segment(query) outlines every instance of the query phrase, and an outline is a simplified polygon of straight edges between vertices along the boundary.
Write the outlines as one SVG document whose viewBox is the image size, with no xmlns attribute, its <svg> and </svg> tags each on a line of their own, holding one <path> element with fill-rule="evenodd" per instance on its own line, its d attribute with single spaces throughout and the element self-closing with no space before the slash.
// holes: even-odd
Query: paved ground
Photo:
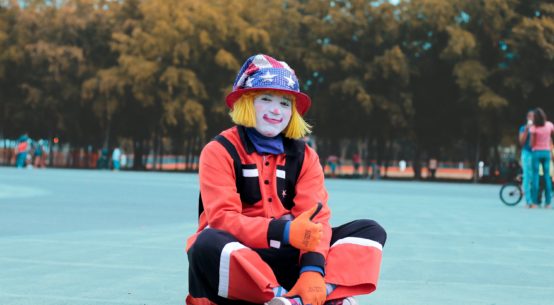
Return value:
<svg viewBox="0 0 554 305">
<path fill-rule="evenodd" d="M 186 237 L 194 231 L 196 224 L 197 176 L 192 174 L 57 170 L 18 170 L 2 167 L 0 171 L 0 305 L 73 305 L 146 304 L 150 305 L 182 304 L 187 291 L 187 261 L 184 249 Z M 380 286 L 374 294 L 359 298 L 361 304 L 388 305 L 517 305 L 554 304 L 554 210 L 527 210 L 520 206 L 512 208 L 503 206 L 498 199 L 498 186 L 487 185 L 339 180 L 328 180 L 334 226 L 355 218 L 371 218 L 377 220 L 387 229 L 389 238 L 385 247 Z"/>
</svg>

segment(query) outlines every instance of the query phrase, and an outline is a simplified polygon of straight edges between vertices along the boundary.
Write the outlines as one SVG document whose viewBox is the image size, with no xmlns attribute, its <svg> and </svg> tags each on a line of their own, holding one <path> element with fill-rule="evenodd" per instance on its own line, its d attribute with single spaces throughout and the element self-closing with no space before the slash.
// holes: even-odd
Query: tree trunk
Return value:
<svg viewBox="0 0 554 305">
<path fill-rule="evenodd" d="M 498 150 L 499 144 L 497 143 L 495 143 L 493 150 L 494 152 L 494 156 L 492 166 L 489 168 L 491 169 L 490 174 L 494 179 L 497 179 L 498 178 L 497 174 L 497 170 L 499 173 L 500 165 L 500 157 L 499 148 Z"/>
<path fill-rule="evenodd" d="M 164 168 L 164 152 L 163 137 L 160 135 L 158 135 L 158 145 L 157 143 L 158 149 L 158 162 L 159 166 L 158 168 L 159 170 L 163 170 Z"/>
<path fill-rule="evenodd" d="M 369 136 L 364 139 L 364 143 L 363 147 L 364 147 L 362 155 L 363 173 L 364 178 L 368 178 L 369 174 L 369 165 L 371 164 L 372 150 L 371 151 L 372 145 L 372 140 Z"/>
<path fill-rule="evenodd" d="M 111 132 L 111 120 L 109 114 L 107 114 L 106 124 L 106 128 L 104 136 L 104 143 L 103 148 L 109 149 Z"/>
<path fill-rule="evenodd" d="M 203 147 L 202 142 L 202 138 L 199 136 L 197 136 L 196 139 L 195 151 L 193 159 L 194 165 L 193 167 L 194 171 L 198 171 L 199 167 L 199 158 L 201 151 Z"/>
<path fill-rule="evenodd" d="M 412 165 L 414 173 L 414 179 L 417 180 L 421 180 L 421 152 L 418 144 L 416 143 L 415 151 L 414 154 L 414 158 L 412 162 Z"/>
<path fill-rule="evenodd" d="M 48 135 L 48 146 L 49 150 L 48 155 L 48 160 L 49 158 L 48 164 L 49 166 L 53 166 L 54 158 L 54 153 L 53 149 L 52 140 L 53 134 L 52 129 L 50 129 Z"/>
<path fill-rule="evenodd" d="M 474 183 L 477 183 L 479 180 L 479 164 L 480 154 L 481 144 L 480 146 L 481 139 L 480 135 L 477 135 L 477 139 L 475 152 L 475 156 L 473 169 L 474 169 L 473 177 Z"/>
<path fill-rule="evenodd" d="M 338 158 L 339 156 L 338 163 L 338 171 L 339 175 L 347 175 L 344 171 L 345 165 L 345 160 L 347 160 L 349 156 L 347 156 L 347 153 L 348 149 L 351 145 L 352 141 L 349 139 L 342 139 L 338 141 L 339 145 L 338 149 L 339 153 Z"/>
<path fill-rule="evenodd" d="M 153 145 L 153 157 L 151 169 L 154 170 L 158 169 L 157 168 L 158 163 L 159 143 L 158 139 L 159 135 L 159 130 L 157 126 L 156 128 L 152 139 Z"/>
<path fill-rule="evenodd" d="M 188 170 L 188 151 L 190 143 L 190 138 L 188 138 L 184 140 L 183 144 L 183 148 L 182 152 L 183 158 L 184 166 L 183 170 L 186 171 Z"/>
<path fill-rule="evenodd" d="M 384 177 L 387 178 L 388 176 L 388 170 L 391 152 L 391 145 L 392 147 L 391 141 L 386 141 L 385 147 L 384 160 Z M 379 171 L 380 173 L 380 170 Z"/>
<path fill-rule="evenodd" d="M 187 159 L 186 169 L 187 171 L 191 171 L 193 168 L 193 163 L 192 165 L 193 160 L 193 156 L 195 143 L 195 139 L 194 137 L 190 137 L 188 142 Z"/>
<path fill-rule="evenodd" d="M 133 140 L 134 146 L 134 150 L 133 169 L 136 170 L 142 170 L 144 169 L 144 165 L 143 161 L 144 151 L 143 140 L 141 139 L 135 139 Z"/>
<path fill-rule="evenodd" d="M 373 179 L 377 179 L 380 178 L 381 174 L 381 166 L 383 163 L 385 158 L 386 148 L 386 144 L 384 139 L 380 136 L 375 141 L 376 145 L 375 149 L 376 153 L 376 158 L 373 167 L 374 170 L 373 175 Z"/>
</svg>

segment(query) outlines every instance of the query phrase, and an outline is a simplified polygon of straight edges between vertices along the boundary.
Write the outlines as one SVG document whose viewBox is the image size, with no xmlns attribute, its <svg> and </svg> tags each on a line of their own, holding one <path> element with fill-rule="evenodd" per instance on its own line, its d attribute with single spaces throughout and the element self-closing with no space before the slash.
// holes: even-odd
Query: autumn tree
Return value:
<svg viewBox="0 0 554 305">
<path fill-rule="evenodd" d="M 155 156 L 169 153 L 185 156 L 187 162 L 193 161 L 204 143 L 224 128 L 231 126 L 224 100 L 242 63 L 251 55 L 265 53 L 286 61 L 296 70 L 303 91 L 312 97 L 313 105 L 305 118 L 313 125 L 318 148 L 323 161 L 328 153 L 338 153 L 347 158 L 352 150 L 362 152 L 367 164 L 372 160 L 386 164 L 389 159 L 411 159 L 418 179 L 423 166 L 430 157 L 450 161 L 471 160 L 475 166 L 483 158 L 498 167 L 501 160 L 499 146 L 515 144 L 515 129 L 527 109 L 540 106 L 550 114 L 554 109 L 550 100 L 554 89 L 554 7 L 551 1 L 493 0 L 489 1 L 421 0 L 400 1 L 396 4 L 378 0 L 286 0 L 256 1 L 192 0 L 188 1 L 136 0 L 117 1 L 99 0 L 2 0 L 0 5 L 0 132 L 3 137 L 15 138 L 26 130 L 33 137 L 51 137 L 56 135 L 75 146 L 111 147 L 122 140 L 132 141 L 136 169 L 144 168 L 143 156 L 153 151 Z"/>
</svg>

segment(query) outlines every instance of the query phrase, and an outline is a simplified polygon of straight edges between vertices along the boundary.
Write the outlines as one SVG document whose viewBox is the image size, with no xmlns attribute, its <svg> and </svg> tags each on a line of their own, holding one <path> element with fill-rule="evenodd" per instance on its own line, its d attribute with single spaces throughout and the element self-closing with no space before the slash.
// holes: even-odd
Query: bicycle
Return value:
<svg viewBox="0 0 554 305">
<path fill-rule="evenodd" d="M 524 193 L 522 187 L 522 176 L 518 174 L 514 180 L 504 183 L 502 186 L 499 193 L 501 201 L 508 206 L 514 206 L 518 204 L 522 200 Z M 540 184 L 539 192 L 538 205 L 540 205 L 542 200 L 541 198 L 544 188 L 544 184 L 541 180 L 541 186 Z M 554 197 L 554 192 L 552 192 L 552 196 Z M 542 181 L 542 175 L 541 178 Z M 554 180 L 553 183 L 554 186 Z"/>
<path fill-rule="evenodd" d="M 523 196 L 523 192 L 521 184 L 522 182 L 521 175 L 518 175 L 514 180 L 506 183 L 501 187 L 499 195 L 501 200 L 505 205 L 510 206 L 514 206 L 518 204 L 522 200 Z"/>
</svg>

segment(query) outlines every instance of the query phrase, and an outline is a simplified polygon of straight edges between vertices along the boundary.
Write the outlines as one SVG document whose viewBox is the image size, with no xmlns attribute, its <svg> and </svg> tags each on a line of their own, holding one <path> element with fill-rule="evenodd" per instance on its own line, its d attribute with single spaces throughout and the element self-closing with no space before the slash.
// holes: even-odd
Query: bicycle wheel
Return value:
<svg viewBox="0 0 554 305">
<path fill-rule="evenodd" d="M 518 204 L 521 200 L 523 196 L 523 193 L 519 183 L 510 182 L 503 185 L 500 190 L 500 198 L 503 203 L 509 206 L 513 206 Z"/>
</svg>

